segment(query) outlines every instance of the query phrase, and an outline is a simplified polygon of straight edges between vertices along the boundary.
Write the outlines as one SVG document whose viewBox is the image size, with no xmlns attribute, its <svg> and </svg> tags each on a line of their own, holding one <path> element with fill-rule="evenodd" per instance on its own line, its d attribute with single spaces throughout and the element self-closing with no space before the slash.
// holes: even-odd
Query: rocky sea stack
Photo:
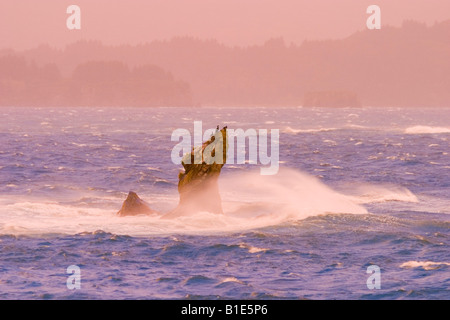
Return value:
<svg viewBox="0 0 450 320">
<path fill-rule="evenodd" d="M 135 192 L 131 191 L 130 191 L 127 197 L 118 213 L 119 216 L 126 216 L 144 214 L 156 214 L 157 212 L 153 210 L 141 199 L 139 197 Z"/>
<path fill-rule="evenodd" d="M 171 218 L 191 213 L 205 211 L 219 214 L 223 213 L 222 205 L 218 185 L 218 180 L 222 168 L 226 162 L 227 152 L 227 126 L 220 130 L 218 128 L 216 132 L 208 141 L 195 148 L 184 156 L 181 163 L 184 169 L 179 175 L 178 190 L 180 197 L 179 205 L 171 212 L 164 214 L 163 218 Z M 142 214 L 158 214 L 153 210 L 135 193 L 130 191 L 129 195 L 123 204 L 121 210 L 117 213 L 121 216 L 126 216 Z"/>
</svg>

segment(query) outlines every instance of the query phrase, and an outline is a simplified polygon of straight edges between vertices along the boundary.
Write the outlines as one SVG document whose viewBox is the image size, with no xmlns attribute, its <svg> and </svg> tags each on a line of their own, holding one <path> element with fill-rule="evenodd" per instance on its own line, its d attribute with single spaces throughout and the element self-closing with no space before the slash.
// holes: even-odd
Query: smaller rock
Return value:
<svg viewBox="0 0 450 320">
<path fill-rule="evenodd" d="M 118 215 L 121 216 L 130 216 L 144 214 L 157 214 L 157 212 L 153 210 L 141 199 L 139 197 L 135 192 L 131 191 L 130 191 L 127 198 L 124 202 L 121 209 L 119 210 Z"/>
</svg>

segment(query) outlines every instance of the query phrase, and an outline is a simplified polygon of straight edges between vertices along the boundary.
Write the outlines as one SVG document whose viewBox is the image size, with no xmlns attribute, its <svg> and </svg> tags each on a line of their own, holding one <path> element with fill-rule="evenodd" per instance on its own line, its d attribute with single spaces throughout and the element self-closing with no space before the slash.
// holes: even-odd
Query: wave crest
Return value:
<svg viewBox="0 0 450 320">
<path fill-rule="evenodd" d="M 450 128 L 446 127 L 425 126 L 419 126 L 421 125 L 418 126 L 408 127 L 405 131 L 406 134 L 433 134 L 446 133 L 450 133 Z"/>
</svg>

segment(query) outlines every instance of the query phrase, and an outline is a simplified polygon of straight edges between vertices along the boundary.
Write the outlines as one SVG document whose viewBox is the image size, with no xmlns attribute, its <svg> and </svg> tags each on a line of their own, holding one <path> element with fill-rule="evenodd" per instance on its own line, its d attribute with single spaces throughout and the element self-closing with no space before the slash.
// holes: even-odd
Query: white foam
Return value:
<svg viewBox="0 0 450 320">
<path fill-rule="evenodd" d="M 408 189 L 400 186 L 390 185 L 381 185 L 361 184 L 353 185 L 350 190 L 348 190 L 349 193 L 354 202 L 362 204 L 393 201 L 412 202 L 416 203 L 419 202 L 418 198 Z"/>
<path fill-rule="evenodd" d="M 440 127 L 428 126 L 424 126 L 418 125 L 420 126 L 415 126 L 407 128 L 405 131 L 406 134 L 429 134 L 446 133 L 450 133 L 450 128 L 448 127 Z"/>
<path fill-rule="evenodd" d="M 303 133 L 307 133 L 326 132 L 338 130 L 335 128 L 326 128 L 308 129 L 294 129 L 289 126 L 282 130 L 283 133 L 292 134 Z"/>
<path fill-rule="evenodd" d="M 221 282 L 219 284 L 230 282 L 232 282 L 240 284 L 245 284 L 245 283 L 241 281 L 234 277 L 228 277 L 221 280 Z"/>
<path fill-rule="evenodd" d="M 238 246 L 241 248 L 249 249 L 248 250 L 248 252 L 251 253 L 257 253 L 264 252 L 270 250 L 267 248 L 260 248 L 251 246 L 244 243 L 242 243 Z"/>
<path fill-rule="evenodd" d="M 111 209 L 111 198 L 99 199 L 98 203 L 104 200 L 105 208 L 90 208 L 65 205 L 52 201 L 8 200 L 0 199 L 4 204 L 0 206 L 0 234 L 28 235 L 49 234 L 74 234 L 99 230 L 116 234 L 135 236 L 146 236 L 160 234 L 184 233 L 189 234 L 231 232 L 254 229 L 276 225 L 294 220 L 300 220 L 311 216 L 325 214 L 366 214 L 367 210 L 348 197 L 333 190 L 310 175 L 289 169 L 281 169 L 276 176 L 260 176 L 259 171 L 221 176 L 219 182 L 225 215 L 219 215 L 207 212 L 195 212 L 173 219 L 165 219 L 158 215 L 152 216 L 117 217 L 116 213 L 124 199 L 117 199 L 117 209 Z M 143 199 L 152 199 L 150 206 L 159 209 L 163 212 L 168 212 L 175 207 L 179 197 L 175 195 L 141 195 Z M 255 253 L 268 249 L 252 247 L 248 247 L 249 252 Z"/>
<path fill-rule="evenodd" d="M 116 166 L 110 166 L 112 167 L 107 167 L 107 170 L 110 171 L 114 171 L 122 169 L 124 167 Z"/>
<path fill-rule="evenodd" d="M 434 270 L 439 268 L 442 266 L 450 266 L 450 262 L 443 262 L 423 261 L 409 261 L 400 265 L 400 268 L 416 268 L 420 267 L 424 269 L 425 270 Z"/>
<path fill-rule="evenodd" d="M 87 147 L 87 144 L 81 144 L 73 142 L 71 144 L 73 145 L 81 148 L 82 147 Z"/>
</svg>

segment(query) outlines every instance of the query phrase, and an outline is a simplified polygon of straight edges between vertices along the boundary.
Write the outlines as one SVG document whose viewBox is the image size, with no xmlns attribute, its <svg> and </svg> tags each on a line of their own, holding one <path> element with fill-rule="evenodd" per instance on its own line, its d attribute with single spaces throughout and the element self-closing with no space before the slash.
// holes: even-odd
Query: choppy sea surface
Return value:
<svg viewBox="0 0 450 320">
<path fill-rule="evenodd" d="M 450 109 L 352 108 L 150 108 L 16 108 L 0 108 L 0 299 L 403 299 L 450 299 Z M 195 121 L 203 121 L 203 129 L 225 125 L 232 129 L 279 129 L 279 174 L 271 176 L 260 176 L 261 164 L 226 164 L 220 178 L 220 188 L 225 213 L 222 217 L 203 211 L 170 220 L 157 216 L 117 217 L 117 213 L 129 190 L 136 191 L 153 209 L 167 213 L 178 204 L 177 177 L 181 165 L 172 163 L 171 150 L 178 143 L 170 140 L 173 129 L 184 128 L 193 133 Z M 81 289 L 71 290 L 67 286 L 67 268 L 72 265 L 80 267 Z M 367 269 L 374 264 L 380 268 L 379 289 L 369 289 Z"/>
</svg>

